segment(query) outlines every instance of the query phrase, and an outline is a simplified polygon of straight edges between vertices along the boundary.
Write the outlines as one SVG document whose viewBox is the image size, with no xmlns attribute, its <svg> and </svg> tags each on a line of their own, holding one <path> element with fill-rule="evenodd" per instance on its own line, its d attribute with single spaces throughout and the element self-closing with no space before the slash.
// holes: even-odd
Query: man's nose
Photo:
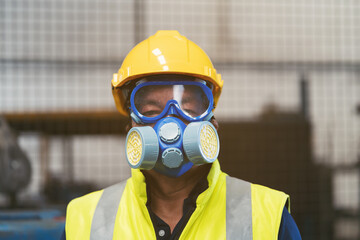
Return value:
<svg viewBox="0 0 360 240">
<path fill-rule="evenodd" d="M 190 122 L 175 114 L 169 114 L 164 117 L 174 117 L 179 119 L 187 125 L 190 123 Z"/>
</svg>

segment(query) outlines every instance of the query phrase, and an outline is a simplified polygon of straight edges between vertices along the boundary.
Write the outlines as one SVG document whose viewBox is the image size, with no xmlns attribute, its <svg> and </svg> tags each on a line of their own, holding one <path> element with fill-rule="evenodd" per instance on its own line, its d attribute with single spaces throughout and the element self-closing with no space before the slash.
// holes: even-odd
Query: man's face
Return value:
<svg viewBox="0 0 360 240">
<path fill-rule="evenodd" d="M 191 84 L 187 83 L 174 85 L 170 82 L 169 85 L 161 85 L 166 83 L 164 82 L 157 82 L 151 83 L 146 82 L 142 85 L 139 85 L 138 88 L 132 97 L 133 105 L 140 114 L 149 118 L 153 118 L 161 115 L 161 119 L 170 116 L 175 117 L 179 120 L 188 125 L 190 120 L 186 121 L 187 117 L 199 117 L 208 111 L 211 100 L 209 100 L 202 87 L 197 84 Z M 164 174 L 164 168 L 161 164 L 159 166 L 155 164 L 155 168 L 150 170 L 144 170 L 144 173 L 156 176 L 154 175 Z M 155 122 L 144 124 L 139 124 L 132 120 L 132 127 L 136 127 L 149 126 L 157 128 L 155 124 L 162 120 L 155 120 Z M 191 168 L 184 171 L 189 173 L 183 175 L 185 177 L 192 172 L 201 167 L 197 165 L 191 165 Z M 172 172 L 172 174 L 178 174 L 177 170 L 182 171 L 183 167 L 187 168 L 190 164 L 186 164 Z M 212 117 L 211 122 L 217 130 L 218 125 L 215 119 Z M 168 111 L 171 109 L 175 111 Z"/>
</svg>

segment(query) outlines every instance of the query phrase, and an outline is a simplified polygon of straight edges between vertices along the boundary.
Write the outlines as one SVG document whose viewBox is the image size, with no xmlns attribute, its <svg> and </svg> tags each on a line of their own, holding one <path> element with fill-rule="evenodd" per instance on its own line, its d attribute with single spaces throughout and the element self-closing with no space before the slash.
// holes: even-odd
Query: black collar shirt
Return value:
<svg viewBox="0 0 360 240">
<path fill-rule="evenodd" d="M 147 186 L 147 197 L 148 195 L 147 207 L 153 224 L 157 239 L 158 240 L 172 240 L 179 239 L 182 232 L 190 218 L 196 208 L 196 200 L 199 195 L 208 188 L 208 183 L 206 178 L 203 178 L 194 188 L 189 195 L 184 201 L 183 208 L 183 216 L 177 224 L 172 233 L 169 226 L 169 225 L 165 222 L 153 212 L 151 208 L 150 190 Z"/>
</svg>

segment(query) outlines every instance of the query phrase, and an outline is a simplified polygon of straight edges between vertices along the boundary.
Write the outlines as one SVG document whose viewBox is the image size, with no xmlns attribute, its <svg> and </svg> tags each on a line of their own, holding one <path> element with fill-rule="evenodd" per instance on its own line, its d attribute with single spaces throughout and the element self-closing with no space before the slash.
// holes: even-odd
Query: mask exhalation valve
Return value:
<svg viewBox="0 0 360 240">
<path fill-rule="evenodd" d="M 169 148 L 165 150 L 162 155 L 162 161 L 165 166 L 169 168 L 176 168 L 180 166 L 183 161 L 183 155 L 181 151 L 177 148 Z"/>
</svg>

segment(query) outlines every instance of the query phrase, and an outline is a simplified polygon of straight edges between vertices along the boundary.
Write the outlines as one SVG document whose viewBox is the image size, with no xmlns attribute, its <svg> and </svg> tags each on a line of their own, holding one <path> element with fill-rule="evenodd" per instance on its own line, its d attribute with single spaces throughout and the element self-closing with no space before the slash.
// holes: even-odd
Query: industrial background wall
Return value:
<svg viewBox="0 0 360 240">
<path fill-rule="evenodd" d="M 225 82 L 223 92 L 215 114 L 220 123 L 219 133 L 221 142 L 220 159 L 223 169 L 231 175 L 285 191 L 291 195 L 291 209 L 304 239 L 360 239 L 360 233 L 360 6 L 360 1 L 262 0 L 201 0 L 197 1 L 141 0 L 0 0 L 0 114 L 3 118 L 0 134 L 0 161 L 21 151 L 25 153 L 28 165 L 23 165 L 22 173 L 31 172 L 31 178 L 23 177 L 13 185 L 6 184 L 6 177 L 0 178 L 0 205 L 3 210 L 12 207 L 56 206 L 61 209 L 72 198 L 130 177 L 130 170 L 124 158 L 124 127 L 127 121 L 116 113 L 110 90 L 110 81 L 128 51 L 137 43 L 161 29 L 175 29 L 199 45 L 208 53 Z M 12 154 L 5 155 L 7 147 L 18 144 L 19 148 L 12 148 Z M 13 171 L 22 162 L 10 166 Z M 0 174 L 6 175 L 2 164 Z M 9 140 L 9 128 L 13 137 Z"/>
</svg>

